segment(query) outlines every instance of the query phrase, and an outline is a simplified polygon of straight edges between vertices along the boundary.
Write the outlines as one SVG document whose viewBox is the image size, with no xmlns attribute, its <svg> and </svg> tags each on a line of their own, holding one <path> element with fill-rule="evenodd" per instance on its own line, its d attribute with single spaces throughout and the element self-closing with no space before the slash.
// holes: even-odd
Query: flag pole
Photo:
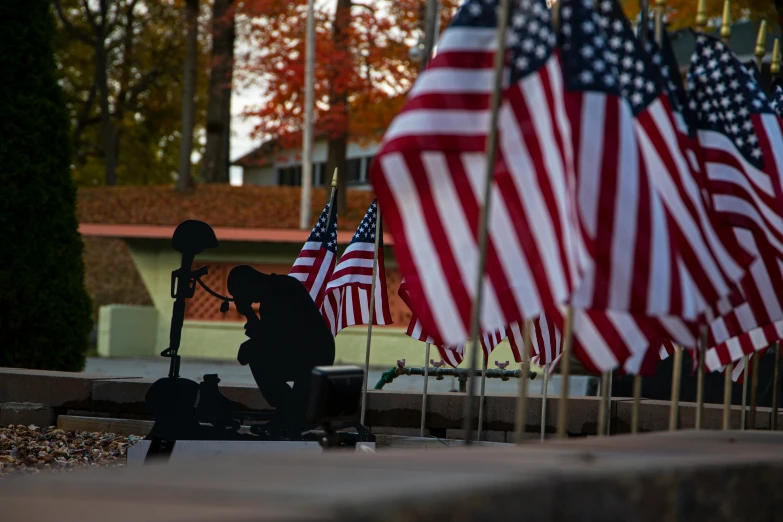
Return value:
<svg viewBox="0 0 783 522">
<path fill-rule="evenodd" d="M 678 425 L 680 392 L 682 368 L 683 356 L 683 347 L 675 344 L 675 349 L 672 374 L 672 384 L 670 406 L 669 431 L 675 431 Z"/>
<path fill-rule="evenodd" d="M 772 407 L 770 423 L 770 430 L 777 430 L 778 405 L 779 401 L 780 362 L 780 343 L 778 340 L 774 345 L 773 379 L 772 392 Z M 781 58 L 780 43 L 778 39 L 774 39 L 773 52 L 770 70 L 773 83 L 775 79 L 780 74 Z"/>
<path fill-rule="evenodd" d="M 642 384 L 642 379 L 641 375 L 635 375 L 633 382 L 633 403 L 632 408 L 631 431 L 632 435 L 638 433 L 639 423 L 639 413 Z"/>
<path fill-rule="evenodd" d="M 561 359 L 561 389 L 560 400 L 558 406 L 558 417 L 557 434 L 558 438 L 563 439 L 567 438 L 568 403 L 570 368 L 570 363 L 572 339 L 572 307 L 568 305 L 566 311 L 565 323 L 563 330 L 563 343 Z"/>
<path fill-rule="evenodd" d="M 744 358 L 743 379 L 742 399 L 741 414 L 741 424 L 740 429 L 745 431 L 746 427 L 747 399 L 748 385 L 749 357 L 749 356 L 745 354 Z"/>
<path fill-rule="evenodd" d="M 551 367 L 551 363 L 546 363 L 543 369 L 543 386 L 542 395 L 541 418 L 541 441 L 545 440 L 546 427 L 547 409 L 548 387 L 549 372 Z"/>
<path fill-rule="evenodd" d="M 708 332 L 707 327 L 707 322 L 701 325 L 701 337 L 697 353 L 698 360 L 697 373 L 697 401 L 696 408 L 695 429 L 699 430 L 702 429 L 703 418 L 704 396 L 705 357 L 707 348 L 707 336 Z"/>
<path fill-rule="evenodd" d="M 604 372 L 601 376 L 601 393 L 599 402 L 598 421 L 596 432 L 597 436 L 604 436 L 605 434 L 607 410 L 607 404 L 609 393 L 609 372 Z"/>
<path fill-rule="evenodd" d="M 780 362 L 780 343 L 779 341 L 774 344 L 774 362 L 772 394 L 772 406 L 770 426 L 773 431 L 777 429 L 777 423 L 779 400 L 780 367 L 779 360 Z"/>
<path fill-rule="evenodd" d="M 490 119 L 486 147 L 486 168 L 482 207 L 479 218 L 478 241 L 478 264 L 476 276 L 475 300 L 472 312 L 471 329 L 472 350 L 470 356 L 470 367 L 467 399 L 465 403 L 464 420 L 465 444 L 470 445 L 473 441 L 473 402 L 475 395 L 475 380 L 474 375 L 477 367 L 479 346 L 478 342 L 481 319 L 481 313 L 483 297 L 483 280 L 485 271 L 488 242 L 488 223 L 490 215 L 491 191 L 493 182 L 497 143 L 497 132 L 505 56 L 505 37 L 508 24 L 510 0 L 501 0 L 498 18 L 496 49 L 494 60 L 494 74 L 490 105 Z"/>
<path fill-rule="evenodd" d="M 485 399 L 486 376 L 488 359 L 482 348 L 482 369 L 479 404 L 478 423 L 477 440 L 481 441 L 483 426 L 484 405 Z"/>
<path fill-rule="evenodd" d="M 306 32 L 306 42 L 304 111 L 304 119 L 302 161 L 302 173 L 300 203 L 300 229 L 305 230 L 310 226 L 313 173 L 312 166 L 314 96 L 315 39 L 314 18 L 314 0 L 308 0 L 307 7 Z"/>
<path fill-rule="evenodd" d="M 523 324 L 523 338 L 520 371 L 521 373 L 519 382 L 518 395 L 516 407 L 515 432 L 515 443 L 520 444 L 523 442 L 527 418 L 527 377 L 529 372 L 531 347 L 532 341 L 532 320 L 526 320 Z"/>
<path fill-rule="evenodd" d="M 758 384 L 760 358 L 757 353 L 753 358 L 752 365 L 751 385 L 750 396 L 750 408 L 749 421 L 750 429 L 756 429 L 756 419 Z M 754 52 L 756 60 L 757 67 L 760 75 L 763 69 L 763 61 L 766 54 L 767 26 L 767 20 L 762 20 L 760 24 L 757 40 Z"/>
<path fill-rule="evenodd" d="M 363 425 L 365 421 L 365 416 L 367 403 L 368 385 L 368 380 L 372 334 L 372 330 L 375 314 L 375 293 L 377 280 L 378 262 L 380 239 L 382 232 L 380 207 L 376 203 L 375 245 L 374 251 L 371 290 L 369 305 L 369 315 L 367 337 L 364 378 L 360 423 Z"/>
<path fill-rule="evenodd" d="M 732 375 L 734 366 L 730 361 L 724 370 L 724 396 L 723 413 L 722 430 L 730 430 L 731 405 L 732 399 L 732 390 L 733 386 Z"/>
<path fill-rule="evenodd" d="M 427 407 L 428 379 L 429 381 L 429 371 L 430 343 L 426 342 L 425 354 L 424 377 L 422 400 L 421 418 L 420 437 L 424 437 L 425 423 Z"/>
</svg>

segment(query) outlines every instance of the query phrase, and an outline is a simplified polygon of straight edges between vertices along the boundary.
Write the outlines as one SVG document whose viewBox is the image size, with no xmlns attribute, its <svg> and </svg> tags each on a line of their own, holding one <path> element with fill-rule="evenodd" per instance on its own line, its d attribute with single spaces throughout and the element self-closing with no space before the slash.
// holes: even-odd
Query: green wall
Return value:
<svg viewBox="0 0 783 522">
<path fill-rule="evenodd" d="M 148 313 L 141 321 L 138 307 L 113 307 L 111 312 L 101 310 L 101 346 L 109 347 L 98 352 L 106 356 L 149 356 L 156 355 L 168 346 L 173 300 L 170 296 L 170 273 L 179 266 L 179 254 L 171 249 L 169 240 L 147 240 L 136 239 L 127 241 L 129 251 L 154 304 L 158 320 L 151 320 Z M 242 322 L 185 321 L 182 334 L 180 354 L 184 357 L 235 359 L 239 344 L 246 340 Z M 295 244 L 279 243 L 254 243 L 224 242 L 219 248 L 208 251 L 198 257 L 196 264 L 213 262 L 275 264 L 292 265 L 301 247 Z M 425 344 L 405 336 L 406 324 L 392 327 L 374 327 L 371 350 L 371 365 L 375 367 L 391 367 L 399 359 L 406 359 L 407 366 L 421 366 L 424 362 Z M 346 328 L 336 337 L 337 363 L 364 365 L 367 337 L 367 326 Z M 494 361 L 513 361 L 513 356 L 508 342 L 503 342 L 490 357 L 489 366 L 494 367 Z M 393 252 L 387 247 L 385 254 L 386 267 L 395 267 Z M 154 342 L 154 346 L 134 341 L 134 337 L 148 339 L 147 344 Z M 439 360 L 438 352 L 433 349 L 429 358 Z M 155 331 L 151 336 L 140 331 L 148 328 Z M 133 315 L 133 320 L 123 317 L 125 313 Z M 111 328 L 104 328 L 104 322 L 109 322 Z M 220 306 L 216 299 L 215 306 Z"/>
</svg>

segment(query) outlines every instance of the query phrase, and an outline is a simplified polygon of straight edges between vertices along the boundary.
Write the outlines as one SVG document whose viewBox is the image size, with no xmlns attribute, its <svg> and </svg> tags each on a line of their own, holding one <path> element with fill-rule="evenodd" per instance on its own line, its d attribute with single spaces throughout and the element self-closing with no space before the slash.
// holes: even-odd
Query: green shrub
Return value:
<svg viewBox="0 0 783 522">
<path fill-rule="evenodd" d="M 0 366 L 80 371 L 84 366 L 89 334 L 92 327 L 91 304 L 84 285 L 83 246 L 75 213 L 76 191 L 71 174 L 71 144 L 69 119 L 63 95 L 58 84 L 53 42 L 55 27 L 51 2 L 46 0 L 1 0 L 0 5 L 0 343 Z"/>
</svg>

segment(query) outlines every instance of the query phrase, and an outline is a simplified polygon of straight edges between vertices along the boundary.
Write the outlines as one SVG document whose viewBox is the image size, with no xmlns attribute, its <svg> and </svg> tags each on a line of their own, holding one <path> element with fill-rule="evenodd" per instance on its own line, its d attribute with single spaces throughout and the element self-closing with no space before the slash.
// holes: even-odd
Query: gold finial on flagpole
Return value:
<svg viewBox="0 0 783 522">
<path fill-rule="evenodd" d="M 725 0 L 724 5 L 723 13 L 720 32 L 721 38 L 725 44 L 728 44 L 731 34 L 731 23 L 730 4 L 730 0 Z"/>
<path fill-rule="evenodd" d="M 664 30 L 664 22 L 663 20 L 666 3 L 666 0 L 656 0 L 655 5 L 655 38 L 656 42 L 660 45 L 662 43 Z"/>
<path fill-rule="evenodd" d="M 754 53 L 756 58 L 756 64 L 760 72 L 762 70 L 763 60 L 766 54 L 767 26 L 767 20 L 762 20 L 760 24 L 757 40 Z"/>
<path fill-rule="evenodd" d="M 770 70 L 773 77 L 777 77 L 780 73 L 781 65 L 781 56 L 780 43 L 778 39 L 774 40 L 772 59 Z"/>
<path fill-rule="evenodd" d="M 337 188 L 338 184 L 338 168 L 335 168 L 331 185 L 332 188 Z"/>
<path fill-rule="evenodd" d="M 704 32 L 706 28 L 707 19 L 706 12 L 706 0 L 698 0 L 696 15 L 695 24 L 696 22 L 696 29 L 700 32 Z"/>
</svg>

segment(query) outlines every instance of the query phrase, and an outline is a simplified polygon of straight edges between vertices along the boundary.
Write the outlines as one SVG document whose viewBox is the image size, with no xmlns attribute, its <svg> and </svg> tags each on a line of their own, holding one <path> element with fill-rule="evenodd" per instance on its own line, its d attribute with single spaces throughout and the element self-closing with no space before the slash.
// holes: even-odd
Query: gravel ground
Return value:
<svg viewBox="0 0 783 522">
<path fill-rule="evenodd" d="M 58 472 L 90 467 L 113 467 L 124 466 L 127 447 L 143 438 L 134 436 L 126 437 L 104 432 L 94 432 L 66 431 L 52 427 L 43 429 L 36 426 L 10 425 L 0 429 L 0 480 L 15 474 L 37 474 L 45 471 Z"/>
</svg>

